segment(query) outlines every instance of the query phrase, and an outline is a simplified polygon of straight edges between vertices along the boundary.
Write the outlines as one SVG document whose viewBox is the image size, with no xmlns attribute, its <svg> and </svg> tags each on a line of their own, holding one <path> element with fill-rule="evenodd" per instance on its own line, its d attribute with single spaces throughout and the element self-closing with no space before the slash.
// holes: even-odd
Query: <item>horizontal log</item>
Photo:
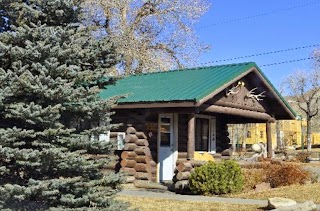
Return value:
<svg viewBox="0 0 320 211">
<path fill-rule="evenodd" d="M 146 163 L 150 164 L 151 159 L 150 156 L 140 155 L 138 156 L 136 156 L 135 159 L 137 163 Z"/>
<path fill-rule="evenodd" d="M 237 108 L 223 107 L 224 106 L 211 105 L 203 104 L 201 108 L 204 110 L 202 111 L 217 113 L 223 113 L 225 114 L 239 116 L 249 118 L 257 119 L 266 121 L 273 122 L 275 121 L 275 119 L 269 115 L 270 114 L 255 111 L 251 111 Z"/>
<path fill-rule="evenodd" d="M 157 165 L 155 161 L 151 160 L 150 162 L 150 166 L 153 167 L 157 167 Z"/>
<path fill-rule="evenodd" d="M 134 168 L 124 167 L 123 166 L 120 170 L 120 173 L 125 174 L 123 175 L 134 176 L 136 172 L 136 170 Z"/>
<path fill-rule="evenodd" d="M 181 162 L 181 164 L 180 162 L 176 168 L 178 171 L 178 172 L 182 172 L 189 171 L 193 168 L 191 163 L 189 162 Z"/>
<path fill-rule="evenodd" d="M 151 174 L 156 174 L 157 172 L 157 168 L 155 167 L 151 167 L 151 172 L 150 170 Z"/>
<path fill-rule="evenodd" d="M 135 143 L 139 138 L 134 134 L 127 134 L 125 137 L 125 143 Z"/>
<path fill-rule="evenodd" d="M 133 176 L 128 176 L 125 178 L 125 182 L 128 183 L 133 183 L 135 181 L 135 177 Z"/>
<path fill-rule="evenodd" d="M 137 132 L 135 133 L 138 138 L 141 139 L 148 139 L 146 135 L 142 132 Z"/>
<path fill-rule="evenodd" d="M 126 134 L 135 134 L 136 133 L 136 129 L 133 127 L 128 127 L 126 131 Z"/>
<path fill-rule="evenodd" d="M 135 177 L 137 180 L 151 180 L 152 176 L 152 174 L 151 173 L 141 172 L 136 172 Z"/>
<path fill-rule="evenodd" d="M 153 189 L 163 190 L 167 190 L 167 187 L 162 185 L 158 183 L 150 182 L 152 181 L 140 180 L 135 180 L 134 182 L 134 186 L 138 188 Z"/>
<path fill-rule="evenodd" d="M 180 181 L 183 180 L 188 180 L 190 176 L 191 173 L 189 172 L 178 172 L 177 176 L 176 174 L 176 179 Z"/>
<path fill-rule="evenodd" d="M 187 156 L 187 152 L 178 152 L 178 159 L 185 158 L 186 160 Z"/>
<path fill-rule="evenodd" d="M 130 158 L 128 159 L 133 159 L 138 155 L 133 151 L 122 151 L 121 155 L 121 159 L 123 160 L 126 159 Z"/>
<path fill-rule="evenodd" d="M 217 101 L 213 103 L 218 106 L 229 107 L 234 107 L 240 109 L 246 110 L 250 110 L 254 111 L 261 112 L 265 113 L 267 111 L 262 107 L 253 107 L 255 106 L 250 107 L 246 105 L 238 104 L 231 102 Z"/>
<path fill-rule="evenodd" d="M 137 145 L 133 143 L 125 143 L 124 146 L 123 150 L 127 150 L 134 151 L 136 149 Z"/>
<path fill-rule="evenodd" d="M 147 139 L 139 139 L 134 143 L 138 146 L 147 146 L 145 147 L 149 146 L 149 143 Z"/>
<path fill-rule="evenodd" d="M 130 160 L 124 159 L 126 160 L 122 160 L 120 164 L 122 166 L 120 167 L 125 167 L 134 168 L 134 166 L 138 163 L 134 160 Z"/>
<path fill-rule="evenodd" d="M 137 163 L 134 167 L 134 168 L 136 171 L 137 172 L 151 172 L 151 166 L 147 164 L 141 163 Z"/>
<path fill-rule="evenodd" d="M 199 167 L 209 162 L 205 161 L 197 160 L 191 160 L 190 162 L 193 167 L 196 168 L 194 167 Z"/>
<path fill-rule="evenodd" d="M 184 163 L 190 161 L 187 159 L 177 159 L 176 164 L 177 167 L 180 163 Z"/>
<path fill-rule="evenodd" d="M 151 181 L 153 182 L 157 182 L 157 176 L 152 176 Z"/>
<path fill-rule="evenodd" d="M 184 163 L 188 162 L 192 165 L 193 169 L 194 167 L 198 167 L 203 165 L 207 163 L 209 161 L 196 160 L 190 159 L 192 160 L 179 159 L 176 161 L 176 165 L 177 167 L 180 163 Z"/>
<path fill-rule="evenodd" d="M 110 132 L 110 138 L 117 138 L 117 136 L 119 132 Z"/>
<path fill-rule="evenodd" d="M 151 152 L 149 148 L 148 147 L 138 146 L 140 147 L 136 147 L 134 150 L 134 152 L 138 155 L 140 155 L 151 156 Z"/>
</svg>

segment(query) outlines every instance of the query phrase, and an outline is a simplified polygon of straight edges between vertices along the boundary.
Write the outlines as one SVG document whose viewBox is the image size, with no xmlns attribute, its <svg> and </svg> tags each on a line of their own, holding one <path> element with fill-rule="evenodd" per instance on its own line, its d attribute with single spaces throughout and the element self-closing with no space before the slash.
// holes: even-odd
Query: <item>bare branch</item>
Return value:
<svg viewBox="0 0 320 211">
<path fill-rule="evenodd" d="M 310 72 L 302 71 L 298 71 L 293 74 L 289 76 L 286 82 L 290 97 L 289 98 L 293 99 L 292 103 L 297 105 L 300 111 L 304 113 L 306 117 L 307 121 L 307 130 L 308 150 L 312 149 L 311 148 L 311 140 L 310 136 L 311 132 L 311 121 L 318 115 L 319 111 L 320 91 L 320 75 L 319 60 L 315 59 L 314 64 L 314 69 Z"/>
<path fill-rule="evenodd" d="M 207 50 L 207 46 L 202 45 L 198 40 L 192 29 L 201 16 L 207 11 L 210 5 L 209 0 L 149 0 L 145 1 L 139 0 L 85 0 L 84 8 L 88 8 L 88 19 L 92 18 L 97 11 L 102 11 L 105 19 L 105 25 L 101 25 L 114 44 L 118 54 L 122 56 L 122 60 L 119 66 L 120 73 L 127 73 L 146 72 L 158 70 L 167 70 L 181 67 L 195 62 L 201 53 Z M 100 10 L 95 9 L 100 7 Z"/>
</svg>

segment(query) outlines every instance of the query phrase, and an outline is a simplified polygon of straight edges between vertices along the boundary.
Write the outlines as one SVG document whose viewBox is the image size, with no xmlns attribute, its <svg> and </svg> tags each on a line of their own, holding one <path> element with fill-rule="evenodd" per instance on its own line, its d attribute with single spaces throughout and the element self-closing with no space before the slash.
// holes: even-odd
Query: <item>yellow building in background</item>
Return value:
<svg viewBox="0 0 320 211">
<path fill-rule="evenodd" d="M 231 141 L 230 145 L 234 141 L 239 149 L 243 143 L 249 146 L 253 144 L 263 142 L 261 143 L 266 143 L 266 124 L 262 123 L 256 124 L 245 124 L 229 125 L 229 137 Z M 283 147 L 291 147 L 289 146 L 297 147 L 301 147 L 302 140 L 304 143 L 304 149 L 306 146 L 306 120 L 282 120 L 278 121 L 278 125 L 280 138 Z M 277 144 L 276 123 L 272 123 L 272 138 L 273 146 L 276 148 Z M 320 145 L 320 133 L 312 133 L 312 145 Z"/>
</svg>

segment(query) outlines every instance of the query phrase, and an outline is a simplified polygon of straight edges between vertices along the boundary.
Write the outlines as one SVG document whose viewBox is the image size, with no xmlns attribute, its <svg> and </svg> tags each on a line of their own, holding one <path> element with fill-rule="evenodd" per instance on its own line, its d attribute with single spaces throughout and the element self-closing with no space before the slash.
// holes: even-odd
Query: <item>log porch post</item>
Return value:
<svg viewBox="0 0 320 211">
<path fill-rule="evenodd" d="M 188 159 L 192 159 L 194 158 L 195 146 L 195 115 L 193 114 L 189 114 L 188 117 L 188 132 L 187 149 L 187 157 Z"/>
<path fill-rule="evenodd" d="M 273 154 L 272 146 L 272 142 L 271 127 L 271 122 L 267 122 L 266 124 L 266 128 L 267 144 L 267 156 L 268 158 L 272 158 Z"/>
</svg>

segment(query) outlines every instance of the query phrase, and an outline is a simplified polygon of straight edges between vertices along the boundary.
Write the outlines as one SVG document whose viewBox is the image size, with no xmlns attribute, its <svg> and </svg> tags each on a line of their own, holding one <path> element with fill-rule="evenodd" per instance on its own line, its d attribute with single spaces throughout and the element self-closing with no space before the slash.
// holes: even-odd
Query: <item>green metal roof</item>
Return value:
<svg viewBox="0 0 320 211">
<path fill-rule="evenodd" d="M 261 75 L 272 88 L 286 106 L 292 113 L 295 117 L 295 113 L 285 100 L 254 62 L 249 62 L 245 63 L 231 64 L 206 67 L 159 72 L 134 75 L 127 76 L 119 80 L 113 85 L 108 85 L 100 94 L 100 98 L 105 99 L 120 95 L 127 95 L 127 97 L 118 100 L 118 104 L 135 103 L 184 102 L 186 101 L 195 103 L 202 99 L 226 84 L 233 81 L 235 79 L 253 68 L 257 69 Z"/>
<path fill-rule="evenodd" d="M 244 63 L 225 65 L 207 67 L 160 72 L 134 75 L 128 76 L 118 80 L 115 85 L 107 86 L 100 94 L 101 99 L 106 99 L 113 96 L 127 94 L 128 96 L 119 100 L 118 103 L 141 103 L 164 102 L 169 102 L 186 101 L 197 102 L 225 84 L 231 81 L 243 73 L 244 73 L 253 67 L 257 67 L 255 63 L 252 62 L 248 63 Z"/>
</svg>

